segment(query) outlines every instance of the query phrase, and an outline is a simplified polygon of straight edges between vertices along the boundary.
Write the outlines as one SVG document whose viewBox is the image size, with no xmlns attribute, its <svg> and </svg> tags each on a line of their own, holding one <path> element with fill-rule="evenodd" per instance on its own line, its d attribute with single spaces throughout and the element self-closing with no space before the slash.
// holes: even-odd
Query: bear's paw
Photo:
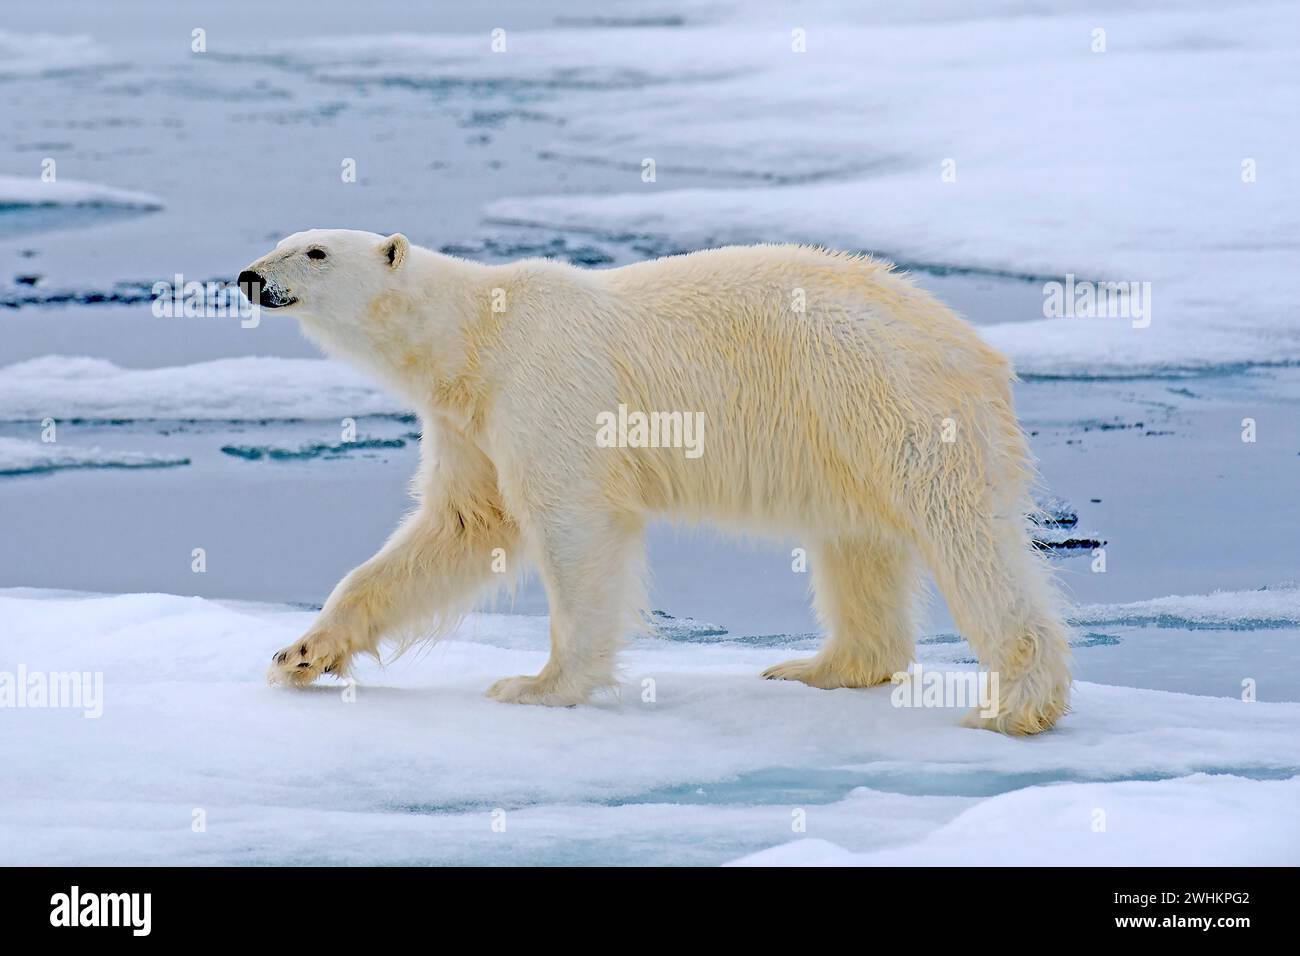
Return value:
<svg viewBox="0 0 1300 956">
<path fill-rule="evenodd" d="M 574 706 L 586 702 L 588 694 L 566 687 L 558 681 L 539 675 L 533 676 L 521 675 L 498 680 L 485 692 L 485 696 L 501 702 L 560 707 Z"/>
</svg>

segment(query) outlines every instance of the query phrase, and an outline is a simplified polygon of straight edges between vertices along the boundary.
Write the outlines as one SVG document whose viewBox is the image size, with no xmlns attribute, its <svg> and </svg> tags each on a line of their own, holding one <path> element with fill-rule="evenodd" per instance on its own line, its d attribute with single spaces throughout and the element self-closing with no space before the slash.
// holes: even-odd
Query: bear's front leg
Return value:
<svg viewBox="0 0 1300 956">
<path fill-rule="evenodd" d="M 347 676 L 351 659 L 356 650 L 353 642 L 345 632 L 318 623 L 297 642 L 273 654 L 269 678 L 271 682 L 296 687 L 306 686 L 323 674 Z"/>
<path fill-rule="evenodd" d="M 504 678 L 492 684 L 485 695 L 501 702 L 569 707 L 586 701 L 594 690 L 615 684 L 616 653 L 622 637 L 639 624 L 638 610 L 644 605 L 642 588 L 643 552 L 643 527 L 638 518 L 583 512 L 534 521 L 532 548 L 546 588 L 550 612 L 551 656 L 539 674 Z"/>
<path fill-rule="evenodd" d="M 270 683 L 302 688 L 326 673 L 341 678 L 349 675 L 353 657 L 359 653 L 377 654 L 378 638 L 387 624 L 395 620 L 400 606 L 399 597 L 395 590 L 399 580 L 395 571 L 396 554 L 406 553 L 417 545 L 412 541 L 395 552 L 387 548 L 346 576 L 335 588 L 315 622 L 297 641 L 273 654 L 268 679 Z"/>
<path fill-rule="evenodd" d="M 303 687 L 323 674 L 347 676 L 353 657 L 361 652 L 377 656 L 381 638 L 399 631 L 421 636 L 457 620 L 492 578 L 493 549 L 513 549 L 518 530 L 499 508 L 464 497 L 438 496 L 410 515 L 376 555 L 347 575 L 334 589 L 315 623 L 302 638 L 273 655 L 269 678 L 274 683 Z"/>
</svg>

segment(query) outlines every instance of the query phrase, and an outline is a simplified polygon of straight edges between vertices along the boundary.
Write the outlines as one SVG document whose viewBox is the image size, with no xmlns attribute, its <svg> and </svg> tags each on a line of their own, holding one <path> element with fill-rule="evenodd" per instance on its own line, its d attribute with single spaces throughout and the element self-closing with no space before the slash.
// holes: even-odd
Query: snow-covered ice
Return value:
<svg viewBox="0 0 1300 956">
<path fill-rule="evenodd" d="M 1153 625 L 1175 627 L 1191 625 L 1204 628 L 1248 629 L 1300 625 L 1300 588 L 1292 587 L 1264 588 L 1251 591 L 1217 592 L 1211 594 L 1171 596 L 1111 605 L 1094 605 L 1077 610 L 1072 617 L 1073 623 L 1081 625 Z"/>
<path fill-rule="evenodd" d="M 1150 281 L 1151 325 L 1138 329 L 1122 318 L 1048 319 L 984 329 L 1026 375 L 1089 375 L 1300 360 L 1300 329 L 1288 314 L 1298 291 L 1293 249 L 1300 226 L 1300 176 L 1290 158 L 1300 146 L 1300 126 L 1286 119 L 1281 105 L 1300 96 L 1300 25 L 1290 4 L 1252 4 L 1250 15 L 1228 19 L 1211 3 L 1077 15 L 1066 4 L 1029 4 L 1023 17 L 881 24 L 834 22 L 808 25 L 807 53 L 791 53 L 790 18 L 742 29 L 731 23 L 688 28 L 663 45 L 694 48 L 729 78 L 643 93 L 634 109 L 615 92 L 577 93 L 553 150 L 571 157 L 638 167 L 644 156 L 656 159 L 656 181 L 610 195 L 504 198 L 488 207 L 494 220 L 614 235 L 659 236 L 681 249 L 733 241 L 794 240 L 876 251 L 920 268 L 944 267 L 1021 276 L 1038 284 L 1072 275 L 1092 281 Z M 675 185 L 685 172 L 729 165 L 763 187 Z M 1106 51 L 1093 52 L 1093 30 L 1104 24 Z M 657 45 L 638 48 L 647 61 L 661 54 Z M 750 66 L 756 48 L 766 51 L 759 69 Z"/>
<path fill-rule="evenodd" d="M 264 42 L 234 56 L 239 61 L 297 72 L 336 89 L 422 97 L 471 117 L 524 118 L 542 127 L 542 154 L 577 169 L 621 170 L 625 188 L 498 197 L 484 210 L 492 223 L 588 237 L 599 244 L 675 251 L 730 242 L 801 241 L 877 252 L 922 272 L 970 272 L 1042 285 L 1049 281 L 1150 283 L 1149 327 L 1120 316 L 1005 322 L 983 332 L 1031 375 L 1116 375 L 1300 360 L 1300 330 L 1287 313 L 1298 292 L 1292 252 L 1300 226 L 1300 174 L 1289 159 L 1300 145 L 1300 132 L 1282 105 L 1300 96 L 1300 23 L 1286 2 L 1252 3 L 1249 16 L 1225 18 L 1217 4 L 1194 2 L 1097 14 L 1057 0 L 990 6 L 974 17 L 941 0 L 894 12 L 823 2 L 792 11 L 767 2 L 663 25 L 507 31 L 507 55 L 493 55 L 480 35 L 401 33 Z M 654 180 L 640 180 L 647 159 L 654 162 Z"/>
<path fill-rule="evenodd" d="M 103 359 L 50 355 L 0 368 L 0 421 L 38 421 L 44 418 L 110 420 L 245 420 L 340 419 L 345 417 L 403 414 L 400 404 L 348 367 L 330 360 L 247 357 L 215 360 L 188 366 L 137 369 L 123 368 Z"/>
<path fill-rule="evenodd" d="M 0 175 L 0 209 L 55 206 L 117 207 L 128 209 L 151 210 L 161 208 L 161 200 L 145 193 L 119 189 L 97 184 L 58 179 L 46 182 L 38 178 Z"/>
<path fill-rule="evenodd" d="M 1023 741 L 957 726 L 961 710 L 895 708 L 889 687 L 826 692 L 756 676 L 791 648 L 642 638 L 627 653 L 621 692 L 571 710 L 501 705 L 480 696 L 495 677 L 536 670 L 546 658 L 546 618 L 474 613 L 449 639 L 381 667 L 363 665 L 353 701 L 342 683 L 291 693 L 263 683 L 267 657 L 310 624 L 310 611 L 152 594 L 97 596 L 11 588 L 0 596 L 5 635 L 0 671 L 103 673 L 102 717 L 87 719 L 80 710 L 10 707 L 0 724 L 7 773 L 0 780 L 0 861 L 7 863 L 136 863 L 723 862 L 779 847 L 761 862 L 808 862 L 813 838 L 824 862 L 937 862 L 972 863 L 1061 862 L 1053 853 L 1098 864 L 1300 862 L 1294 806 L 1300 771 L 1300 703 L 1260 703 L 1082 683 L 1071 713 L 1054 733 Z M 493 831 L 494 811 L 505 811 L 505 832 Z M 203 811 L 206 829 L 193 832 L 194 811 Z M 1097 809 L 1105 811 L 1105 831 L 1095 831 Z M 792 828 L 799 810 L 808 823 L 804 832 Z"/>
<path fill-rule="evenodd" d="M 65 469 L 90 468 L 147 468 L 168 467 L 188 464 L 188 459 L 182 457 L 144 454 L 131 451 L 116 452 L 95 447 L 83 447 L 0 437 L 0 477 L 48 472 Z"/>
<path fill-rule="evenodd" d="M 1062 784 L 1047 788 L 1030 788 L 998 795 L 969 809 L 914 844 L 857 854 L 826 840 L 799 840 L 745 857 L 735 865 L 810 866 L 1058 866 L 1065 862 L 1081 866 L 1149 865 L 1176 866 L 1295 865 L 1300 838 L 1300 819 L 1294 811 L 1300 799 L 1300 777 L 1262 782 L 1229 775 L 1194 774 L 1176 780 Z M 1096 827 L 1079 827 L 1082 818 L 1096 822 Z"/>
<path fill-rule="evenodd" d="M 35 34 L 0 30 L 0 79 L 38 76 L 71 72 L 100 66 L 109 61 L 110 57 L 104 47 L 88 36 L 45 33 Z"/>
</svg>

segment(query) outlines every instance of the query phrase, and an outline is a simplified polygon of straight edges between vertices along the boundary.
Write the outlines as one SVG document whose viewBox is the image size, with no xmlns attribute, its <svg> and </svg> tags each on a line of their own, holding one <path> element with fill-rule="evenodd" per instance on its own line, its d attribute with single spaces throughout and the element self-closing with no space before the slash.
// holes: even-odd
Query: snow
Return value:
<svg viewBox="0 0 1300 956">
<path fill-rule="evenodd" d="M 574 94 L 555 109 L 570 118 L 549 150 L 555 155 L 640 169 L 643 156 L 656 160 L 656 180 L 612 195 L 504 197 L 487 210 L 497 222 L 616 236 L 656 237 L 675 249 L 734 242 L 797 240 L 872 251 L 924 268 L 953 268 L 1019 276 L 1038 284 L 1072 275 L 1092 281 L 1151 282 L 1153 324 L 1144 329 L 1118 318 L 1040 319 L 983 329 L 988 339 L 1011 355 L 1023 375 L 1087 376 L 1300 361 L 1300 330 L 1288 312 L 1299 291 L 1292 253 L 1300 225 L 1300 175 L 1289 159 L 1300 145 L 1300 133 L 1280 105 L 1300 96 L 1299 20 L 1290 4 L 1252 5 L 1250 16 L 1225 21 L 1216 5 L 1064 16 L 1053 8 L 1017 18 L 886 24 L 808 23 L 808 52 L 790 53 L 790 21 L 768 26 L 704 25 L 676 31 L 665 43 L 679 58 L 685 48 L 729 77 L 630 98 L 615 92 Z M 764 188 L 688 186 L 691 171 L 723 171 L 753 178 Z M 662 45 L 619 44 L 631 61 L 665 56 Z M 1092 30 L 1104 25 L 1107 52 L 1091 52 Z M 942 163 L 955 160 L 956 181 L 942 181 Z M 1242 181 L 1246 160 L 1253 160 L 1257 181 Z"/>
<path fill-rule="evenodd" d="M 100 65 L 107 60 L 106 51 L 88 36 L 41 34 L 24 34 L 0 30 L 0 80 L 44 75 L 77 70 Z"/>
<path fill-rule="evenodd" d="M 895 15 L 846 5 L 752 5 L 674 27 L 507 30 L 505 51 L 495 53 L 484 35 L 376 35 L 276 43 L 248 59 L 289 68 L 340 88 L 414 91 L 468 115 L 515 115 L 543 121 L 539 152 L 561 164 L 624 170 L 624 187 L 583 195 L 568 188 L 495 199 L 486 209 L 489 222 L 673 251 L 733 242 L 802 241 L 876 252 L 923 271 L 972 271 L 1040 285 L 1072 275 L 1086 282 L 1150 282 L 1152 325 L 1136 328 L 1125 318 L 1047 318 L 996 325 L 982 331 L 1029 376 L 1115 376 L 1300 361 L 1300 331 L 1287 312 L 1299 291 L 1291 259 L 1300 225 L 1300 173 L 1291 162 L 1300 134 L 1281 104 L 1300 96 L 1299 23 L 1289 3 L 1252 4 L 1250 16 L 1225 21 L 1217 5 L 1202 1 L 1137 11 L 1082 12 L 1057 1 L 998 6 L 1016 16 L 966 16 L 950 2 L 921 2 Z M 791 48 L 795 28 L 806 33 L 806 53 Z M 655 161 L 655 181 L 640 181 L 645 159 Z M 1105 50 L 1093 52 L 1097 28 L 1105 29 Z M 949 159 L 956 165 L 953 182 L 940 175 Z"/>
<path fill-rule="evenodd" d="M 1080 866 L 1156 865 L 1178 866 L 1293 865 L 1300 853 L 1300 817 L 1293 811 L 1300 801 L 1300 776 L 1280 781 L 1255 781 L 1229 775 L 1194 774 L 1175 780 L 1061 785 L 1031 788 L 1000 795 L 974 806 L 913 845 L 857 854 L 824 840 L 795 841 L 742 858 L 735 865 L 802 866 L 1056 866 L 1066 862 Z"/>
<path fill-rule="evenodd" d="M 120 452 L 106 451 L 96 447 L 70 447 L 57 444 L 0 437 L 0 477 L 78 468 L 150 468 L 175 466 L 188 464 L 188 458 L 150 455 L 136 452 Z"/>
<path fill-rule="evenodd" d="M 1072 623 L 1092 625 L 1117 624 L 1129 626 L 1151 626 L 1230 628 L 1275 628 L 1300 624 L 1300 588 L 1291 586 L 1245 591 L 1222 591 L 1204 595 L 1171 596 L 1119 604 L 1085 606 L 1075 611 L 1071 617 Z"/>
<path fill-rule="evenodd" d="M 222 359 L 190 365 L 130 370 L 101 359 L 52 355 L 0 367 L 0 421 L 33 421 L 45 419 L 263 421 L 267 420 L 320 419 L 401 414 L 401 405 L 347 367 L 329 360 L 250 357 Z"/>
<path fill-rule="evenodd" d="M 154 594 L 100 596 L 11 588 L 0 595 L 6 639 L 1 671 L 102 673 L 103 713 L 97 720 L 68 709 L 12 709 L 0 724 L 7 773 L 0 780 L 0 863 L 109 863 L 724 862 L 788 844 L 792 860 L 836 862 L 843 853 L 798 842 L 806 837 L 878 859 L 1017 862 L 1073 853 L 1098 863 L 1300 862 L 1293 807 L 1300 771 L 1300 703 L 1261 703 L 1080 683 L 1072 713 L 1052 733 L 1024 741 L 961 728 L 955 709 L 895 709 L 888 689 L 824 691 L 756 677 L 790 649 L 641 638 L 627 650 L 621 690 L 584 707 L 555 710 L 506 706 L 481 697 L 483 689 L 500 675 L 534 672 L 546 658 L 546 618 L 473 613 L 449 639 L 381 667 L 363 665 L 352 703 L 339 683 L 292 693 L 263 684 L 270 652 L 298 638 L 313 614 L 288 608 Z M 1092 833 L 1094 809 L 1107 810 L 1107 833 Z M 205 832 L 190 829 L 196 808 L 205 813 Z M 505 833 L 493 832 L 494 811 L 504 812 Z M 792 829 L 801 810 L 807 830 Z"/>
<path fill-rule="evenodd" d="M 152 210 L 162 208 L 162 200 L 146 193 L 125 190 L 97 184 L 60 179 L 47 182 L 37 176 L 23 177 L 0 174 L 0 211 L 15 209 L 50 207 L 108 207 L 137 210 Z"/>
</svg>

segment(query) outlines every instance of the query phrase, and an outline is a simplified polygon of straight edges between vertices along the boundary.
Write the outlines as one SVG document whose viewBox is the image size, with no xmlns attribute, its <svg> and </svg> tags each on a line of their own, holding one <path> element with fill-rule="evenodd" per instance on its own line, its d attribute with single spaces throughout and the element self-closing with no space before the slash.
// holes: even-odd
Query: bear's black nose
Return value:
<svg viewBox="0 0 1300 956">
<path fill-rule="evenodd" d="M 237 282 L 242 294 L 252 303 L 258 303 L 263 289 L 266 285 L 265 280 L 261 275 L 251 270 L 244 270 L 239 275 Z"/>
</svg>

